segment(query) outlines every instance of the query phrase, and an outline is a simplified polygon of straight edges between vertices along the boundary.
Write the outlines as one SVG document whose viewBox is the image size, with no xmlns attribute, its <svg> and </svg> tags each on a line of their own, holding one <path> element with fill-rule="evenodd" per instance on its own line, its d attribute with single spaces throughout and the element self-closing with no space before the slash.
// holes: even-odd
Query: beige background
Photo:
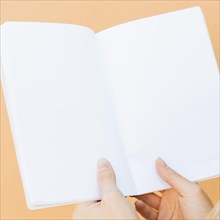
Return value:
<svg viewBox="0 0 220 220">
<path fill-rule="evenodd" d="M 157 1 L 70 1 L 49 1 L 43 0 L 27 1 L 29 0 L 21 1 L 17 0 L 13 1 L 5 0 L 1 0 L 1 23 L 8 21 L 33 21 L 70 23 L 84 25 L 89 27 L 96 31 L 99 31 L 108 27 L 128 21 L 140 18 L 189 7 L 199 5 L 202 9 L 205 15 L 214 49 L 216 57 L 219 64 L 219 9 L 220 5 L 219 1 L 213 1 L 209 0 L 205 1 Z M 26 206 L 18 168 L 10 129 L 3 95 L 1 89 L 1 139 L 1 215 L 1 219 L 70 219 L 74 206 L 71 205 L 34 211 L 27 210 Z M 202 182 L 201 185 L 205 189 L 215 203 L 219 198 L 219 178 Z"/>
</svg>

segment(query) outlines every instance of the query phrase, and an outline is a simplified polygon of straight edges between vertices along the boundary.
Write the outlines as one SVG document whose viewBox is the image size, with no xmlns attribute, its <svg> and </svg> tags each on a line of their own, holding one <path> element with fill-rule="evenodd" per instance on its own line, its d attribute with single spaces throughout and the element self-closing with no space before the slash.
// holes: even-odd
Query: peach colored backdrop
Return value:
<svg viewBox="0 0 220 220">
<path fill-rule="evenodd" d="M 67 1 L 40 0 L 30 1 L 26 0 L 22 1 L 16 0 L 1 0 L 1 23 L 8 21 L 30 21 L 53 22 L 58 22 L 78 24 L 87 26 L 97 31 L 125 22 L 140 18 L 189 7 L 197 5 L 201 7 L 205 15 L 207 22 L 216 57 L 219 64 L 219 12 L 220 4 L 218 0 L 196 1 L 173 1 L 99 1 L 77 1 L 65 0 Z M 30 219 L 71 219 L 72 212 L 75 207 L 72 205 L 45 209 L 34 211 L 27 210 L 26 206 L 14 149 L 9 123 L 2 90 L 1 91 L 1 139 L 1 219 L 7 220 Z M 219 198 L 219 178 L 217 178 L 200 183 L 210 196 L 215 203 Z"/>
</svg>

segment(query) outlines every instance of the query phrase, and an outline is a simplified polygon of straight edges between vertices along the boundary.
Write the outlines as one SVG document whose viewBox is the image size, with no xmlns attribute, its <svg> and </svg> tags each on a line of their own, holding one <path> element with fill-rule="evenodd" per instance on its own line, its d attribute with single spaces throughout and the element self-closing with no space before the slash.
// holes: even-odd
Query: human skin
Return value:
<svg viewBox="0 0 220 220">
<path fill-rule="evenodd" d="M 139 218 L 134 207 L 123 195 L 118 188 L 116 184 L 116 179 L 114 171 L 112 167 L 108 161 L 104 159 L 98 160 L 98 173 L 97 171 L 98 181 L 100 186 L 102 197 L 101 201 L 97 201 L 85 203 L 81 204 L 77 206 L 73 215 L 73 219 L 101 219 L 131 219 L 139 219 Z"/>
<path fill-rule="evenodd" d="M 162 196 L 159 196 L 153 193 L 137 196 L 135 197 L 138 199 L 135 203 L 136 210 L 145 218 L 149 220 L 181 219 L 198 220 L 206 219 L 208 213 L 212 210 L 213 206 L 212 202 L 199 185 L 186 179 L 180 175 L 168 166 L 163 160 L 159 158 L 156 162 L 157 171 L 161 178 L 173 188 L 162 191 Z"/>
<path fill-rule="evenodd" d="M 159 157 L 156 161 L 156 165 L 157 171 L 161 178 L 170 185 L 173 189 L 164 190 L 161 196 L 152 193 L 136 196 L 137 200 L 135 203 L 135 209 L 132 205 L 123 195 L 118 188 L 116 184 L 116 179 L 114 171 L 112 167 L 108 161 L 104 159 L 99 160 L 98 165 L 98 180 L 102 195 L 101 201 L 96 201 L 84 203 L 77 206 L 73 215 L 73 219 L 135 219 L 133 220 L 139 219 L 137 212 L 138 212 L 145 218 L 149 220 L 182 219 L 180 220 L 188 219 L 199 220 L 206 219 L 206 217 L 213 207 L 213 205 L 210 200 L 201 188 L 200 186 L 195 183 L 191 182 L 180 175 L 172 169 Z"/>
</svg>

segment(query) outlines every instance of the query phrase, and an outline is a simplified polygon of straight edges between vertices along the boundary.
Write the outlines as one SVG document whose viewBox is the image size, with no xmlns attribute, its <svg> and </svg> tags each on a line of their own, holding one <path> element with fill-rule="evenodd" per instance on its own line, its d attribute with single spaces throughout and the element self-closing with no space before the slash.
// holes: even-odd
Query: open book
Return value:
<svg viewBox="0 0 220 220">
<path fill-rule="evenodd" d="M 155 168 L 155 160 L 160 156 L 172 167 L 188 179 L 195 181 L 219 175 L 218 162 L 218 83 L 219 73 L 203 15 L 199 7 L 187 9 L 133 21 L 110 28 L 95 34 L 91 29 L 79 25 L 29 22 L 7 22 L 1 26 L 1 43 L 2 83 L 18 160 L 28 206 L 32 209 L 71 203 L 100 199 L 100 194 L 96 172 L 97 159 L 104 157 L 110 161 L 116 173 L 117 184 L 124 195 L 137 195 L 170 187 L 160 179 Z"/>
</svg>

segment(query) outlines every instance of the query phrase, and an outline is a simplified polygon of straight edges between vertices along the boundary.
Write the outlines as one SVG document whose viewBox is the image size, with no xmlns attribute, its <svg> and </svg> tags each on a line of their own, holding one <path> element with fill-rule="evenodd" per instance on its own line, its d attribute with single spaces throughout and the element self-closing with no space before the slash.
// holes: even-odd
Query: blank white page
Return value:
<svg viewBox="0 0 220 220">
<path fill-rule="evenodd" d="M 154 163 L 156 158 L 160 156 L 166 160 L 169 165 L 191 180 L 198 180 L 219 174 L 218 146 L 218 83 L 219 73 L 202 12 L 200 8 L 196 7 L 130 22 L 108 29 L 96 34 L 97 41 L 99 45 L 100 54 L 114 99 L 114 105 L 121 135 L 138 194 L 159 190 L 168 187 L 157 175 Z"/>
<path fill-rule="evenodd" d="M 95 35 L 90 29 L 76 25 L 22 22 L 9 22 L 2 26 L 1 52 L 4 78 L 3 86 L 16 150 L 27 200 L 29 208 L 38 208 L 49 205 L 57 205 L 63 203 L 73 203 L 101 198 L 96 178 L 96 162 L 101 157 L 105 157 L 110 160 L 116 171 L 118 184 L 122 191 L 126 194 L 134 191 L 131 178 L 115 122 L 104 79 L 97 64 Z"/>
</svg>

